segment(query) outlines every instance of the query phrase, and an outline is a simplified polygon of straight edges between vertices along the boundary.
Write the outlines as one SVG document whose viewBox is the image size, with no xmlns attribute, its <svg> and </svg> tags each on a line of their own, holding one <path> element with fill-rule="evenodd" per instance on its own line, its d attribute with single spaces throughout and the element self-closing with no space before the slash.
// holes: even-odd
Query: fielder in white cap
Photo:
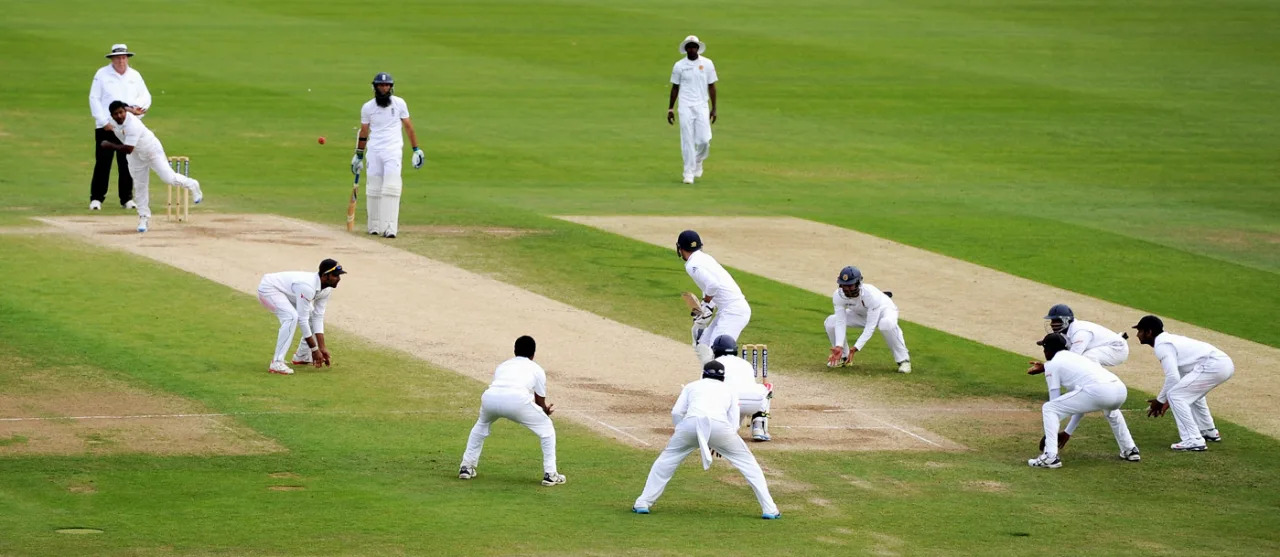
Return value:
<svg viewBox="0 0 1280 557">
<path fill-rule="evenodd" d="M 680 50 L 686 56 L 675 63 L 672 71 L 667 122 L 673 125 L 676 117 L 676 104 L 678 99 L 683 169 L 683 183 L 690 184 L 703 175 L 703 162 L 708 156 L 710 143 L 712 138 L 711 125 L 716 122 L 716 84 L 718 80 L 714 64 L 711 59 L 701 56 L 706 46 L 693 34 L 682 40 Z"/>
</svg>

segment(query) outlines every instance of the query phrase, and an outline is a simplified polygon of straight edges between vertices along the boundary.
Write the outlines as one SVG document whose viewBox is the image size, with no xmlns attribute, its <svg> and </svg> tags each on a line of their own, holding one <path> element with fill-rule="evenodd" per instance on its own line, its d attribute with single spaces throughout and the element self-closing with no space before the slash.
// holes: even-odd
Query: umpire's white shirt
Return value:
<svg viewBox="0 0 1280 557">
<path fill-rule="evenodd" d="M 489 387 L 490 391 L 522 394 L 524 401 L 532 403 L 534 394 L 546 398 L 546 372 L 540 365 L 525 357 L 515 357 L 502 363 L 495 369 L 494 378 Z"/>
<path fill-rule="evenodd" d="M 709 101 L 708 85 L 716 83 L 718 79 L 713 62 L 708 58 L 700 56 L 695 60 L 690 60 L 685 56 L 675 63 L 672 70 L 671 83 L 679 85 L 678 102 L 679 107 L 706 107 Z"/>
<path fill-rule="evenodd" d="M 1061 392 L 1078 390 L 1090 384 L 1122 383 L 1118 377 L 1095 362 L 1085 357 L 1067 350 L 1063 350 L 1056 353 L 1053 358 L 1044 364 L 1045 372 L 1044 374 L 1048 389 L 1052 392 L 1056 389 Z"/>
<path fill-rule="evenodd" d="M 403 147 L 402 130 L 403 126 L 402 119 L 410 117 L 406 102 L 400 97 L 392 95 L 390 105 L 385 108 L 378 106 L 375 99 L 371 99 L 362 106 L 361 113 L 361 124 L 368 124 L 370 128 L 369 138 L 365 145 L 367 150 L 382 150 L 401 151 Z"/>
<path fill-rule="evenodd" d="M 746 303 L 743 293 L 729 273 L 711 256 L 699 250 L 693 252 L 685 263 L 685 270 L 701 290 L 704 297 L 711 296 L 717 307 L 724 309 L 733 305 Z"/>
<path fill-rule="evenodd" d="M 132 68 L 127 68 L 124 74 L 120 74 L 109 64 L 95 72 L 89 95 L 89 105 L 97 128 L 114 123 L 108 108 L 111 102 L 119 100 L 129 105 L 146 109 L 150 107 L 152 98 L 140 73 Z"/>
</svg>

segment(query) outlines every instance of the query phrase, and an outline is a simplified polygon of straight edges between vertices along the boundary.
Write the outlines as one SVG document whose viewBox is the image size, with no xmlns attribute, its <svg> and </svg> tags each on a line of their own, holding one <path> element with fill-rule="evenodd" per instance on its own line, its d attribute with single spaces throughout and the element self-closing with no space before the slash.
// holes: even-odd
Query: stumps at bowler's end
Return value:
<svg viewBox="0 0 1280 557">
<path fill-rule="evenodd" d="M 190 195 L 190 190 L 184 187 L 167 184 L 166 221 L 172 221 L 185 222 L 189 221 Z M 185 156 L 169 156 L 168 161 L 170 166 L 173 171 L 186 177 L 190 176 L 189 169 L 190 165 L 189 158 Z"/>
</svg>

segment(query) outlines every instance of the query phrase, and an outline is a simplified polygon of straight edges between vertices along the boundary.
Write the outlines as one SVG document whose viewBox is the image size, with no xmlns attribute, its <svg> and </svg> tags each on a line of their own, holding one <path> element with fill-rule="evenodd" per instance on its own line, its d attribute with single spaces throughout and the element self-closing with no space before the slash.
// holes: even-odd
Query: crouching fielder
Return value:
<svg viewBox="0 0 1280 557">
<path fill-rule="evenodd" d="M 558 474 L 556 460 L 556 432 L 550 416 L 555 406 L 546 402 L 546 374 L 544 369 L 533 361 L 537 345 L 531 336 L 521 336 L 515 341 L 514 350 L 515 357 L 504 362 L 496 368 L 493 381 L 482 397 L 479 417 L 470 433 L 459 471 L 459 478 L 465 480 L 474 478 L 485 440 L 489 434 L 492 423 L 502 418 L 516 422 L 531 430 L 540 438 L 543 457 L 544 474 L 541 485 L 549 487 L 566 483 L 565 475 Z"/>
<path fill-rule="evenodd" d="M 330 364 L 330 355 L 324 342 L 323 323 L 327 301 L 345 273 L 340 264 L 331 258 L 320 262 L 318 274 L 303 271 L 274 273 L 265 275 L 258 286 L 258 298 L 263 307 L 276 314 L 280 322 L 276 348 L 268 372 L 291 376 L 295 372 L 284 363 L 284 357 L 291 342 L 296 329 L 301 326 L 303 335 L 294 358 L 295 363 L 311 363 L 316 367 Z M 299 361 L 303 352 L 308 354 L 306 361 Z"/>
<path fill-rule="evenodd" d="M 889 295 L 869 284 L 862 283 L 863 275 L 857 267 L 847 266 L 841 270 L 837 280 L 838 287 L 832 296 L 834 313 L 823 322 L 832 347 L 828 362 L 828 367 L 839 367 L 849 362 L 855 354 L 863 348 L 873 335 L 876 329 L 880 330 L 894 357 L 899 373 L 911 373 L 911 365 L 903 334 L 898 324 L 898 309 Z M 863 331 L 851 348 L 847 338 L 848 327 L 863 327 Z"/>
<path fill-rule="evenodd" d="M 1143 317 L 1135 327 L 1140 344 L 1151 345 L 1165 375 L 1163 387 L 1155 399 L 1148 400 L 1150 407 L 1147 416 L 1159 418 L 1172 408 L 1180 439 L 1171 449 L 1177 451 L 1203 451 L 1207 449 L 1206 441 L 1218 442 L 1222 440 L 1207 405 L 1206 397 L 1209 392 L 1232 377 L 1234 373 L 1234 363 L 1224 352 L 1207 343 L 1164 331 L 1162 320 L 1152 314 Z"/>
<path fill-rule="evenodd" d="M 1044 373 L 1050 399 L 1042 408 L 1044 433 L 1043 452 L 1039 457 L 1028 460 L 1028 466 L 1040 468 L 1058 468 L 1063 466 L 1057 452 L 1070 439 L 1058 436 L 1062 418 L 1102 410 L 1108 421 L 1120 450 L 1120 458 L 1129 461 L 1140 461 L 1140 456 L 1120 409 L 1127 397 L 1127 388 L 1120 379 L 1096 362 L 1068 350 L 1068 339 L 1060 333 L 1050 333 L 1037 343 L 1043 347 L 1046 361 L 1042 367 L 1028 368 L 1028 374 Z M 1060 394 L 1063 388 L 1072 389 L 1068 393 Z"/>
<path fill-rule="evenodd" d="M 192 190 L 192 203 L 197 204 L 201 203 L 203 196 L 198 181 L 174 172 L 170 166 L 162 145 L 156 136 L 144 125 L 140 119 L 127 111 L 129 105 L 120 101 L 113 101 L 109 106 L 111 117 L 116 122 L 113 131 L 122 143 L 117 144 L 104 140 L 99 143 L 100 148 L 126 152 L 130 176 L 134 183 L 133 198 L 139 218 L 137 232 L 144 232 L 148 230 L 151 213 L 149 205 L 149 178 L 151 170 L 155 172 L 164 183 Z"/>
<path fill-rule="evenodd" d="M 773 395 L 772 385 L 768 383 L 760 384 L 755 381 L 755 370 L 749 362 L 738 356 L 736 340 L 727 335 L 722 335 L 713 340 L 712 349 L 716 361 L 725 366 L 725 383 L 739 396 L 740 410 L 739 424 L 744 416 L 751 419 L 751 432 L 753 440 L 762 442 L 772 440 L 768 430 L 769 412 Z"/>
<path fill-rule="evenodd" d="M 781 515 L 769 492 L 763 472 L 745 443 L 736 433 L 736 425 L 740 414 L 738 397 L 735 392 L 724 383 L 725 367 L 719 362 L 712 361 L 704 365 L 702 379 L 685 385 L 672 411 L 675 431 L 669 443 L 652 466 L 644 490 L 632 507 L 634 513 L 649 514 L 650 508 L 659 498 L 681 462 L 694 450 L 699 450 L 704 469 L 710 468 L 714 451 L 726 459 L 741 472 L 757 497 L 764 519 L 778 519 Z"/>
</svg>

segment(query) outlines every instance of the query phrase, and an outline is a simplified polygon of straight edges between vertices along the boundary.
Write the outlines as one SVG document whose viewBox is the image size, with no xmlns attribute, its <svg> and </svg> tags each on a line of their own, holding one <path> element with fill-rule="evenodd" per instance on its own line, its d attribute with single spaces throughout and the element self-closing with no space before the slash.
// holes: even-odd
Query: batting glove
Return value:
<svg viewBox="0 0 1280 557">
<path fill-rule="evenodd" d="M 412 164 L 415 169 L 420 169 L 423 165 L 425 161 L 425 156 L 421 149 L 417 147 L 413 147 Z"/>
<path fill-rule="evenodd" d="M 364 151 L 360 149 L 357 149 L 351 161 L 351 170 L 354 175 L 358 175 L 360 172 L 364 155 Z"/>
</svg>

